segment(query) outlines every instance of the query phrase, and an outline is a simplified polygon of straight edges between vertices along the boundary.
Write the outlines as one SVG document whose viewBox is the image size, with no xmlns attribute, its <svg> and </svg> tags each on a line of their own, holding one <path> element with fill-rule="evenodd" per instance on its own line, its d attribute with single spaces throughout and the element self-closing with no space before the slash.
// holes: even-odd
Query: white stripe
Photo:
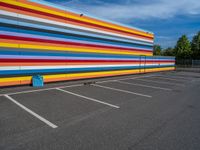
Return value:
<svg viewBox="0 0 200 150">
<path fill-rule="evenodd" d="M 155 86 L 146 85 L 142 84 L 132 83 L 121 81 L 117 81 L 117 80 L 114 82 L 119 82 L 119 83 L 133 85 L 138 86 L 151 88 L 156 89 L 164 90 L 168 91 L 172 91 L 172 89 L 159 87 Z"/>
<path fill-rule="evenodd" d="M 0 67 L 0 71 L 11 70 L 20 70 L 20 66 L 3 66 L 5 67 Z"/>
<path fill-rule="evenodd" d="M 55 88 L 58 90 L 72 95 L 86 99 L 92 101 L 106 105 L 114 108 L 120 108 L 120 107 L 109 103 L 105 102 L 92 98 L 87 97 L 82 95 L 67 91 L 68 90 L 59 89 L 61 88 Z"/>
<path fill-rule="evenodd" d="M 79 59 L 84 60 L 90 59 L 97 60 L 127 60 L 134 61 L 138 61 L 140 60 L 139 56 L 138 58 L 122 58 L 112 57 L 108 57 L 106 58 L 102 56 L 103 57 L 92 57 L 80 56 L 82 57 L 78 56 L 69 56 L 71 57 L 67 56 L 43 56 L 23 55 L 23 56 L 18 54 L 16 55 L 6 55 L 0 54 L 0 59 L 1 57 L 4 58 L 18 58 L 18 57 L 22 59 L 29 58 L 38 60 L 36 59 L 52 59 L 50 60 L 58 59 L 65 60 L 70 58 L 71 59 L 78 60 L 76 59 L 81 60 Z M 149 58 L 148 60 L 150 60 Z"/>
<path fill-rule="evenodd" d="M 176 83 L 172 83 L 160 81 L 149 80 L 143 79 L 136 79 L 134 80 L 139 80 L 147 82 L 152 82 L 164 84 L 174 85 L 185 86 L 182 84 Z"/>
<path fill-rule="evenodd" d="M 105 86 L 94 84 L 93 85 L 95 86 L 107 89 L 118 91 L 131 94 L 145 97 L 151 98 L 152 96 L 139 93 L 137 93 L 133 92 L 120 89 L 108 87 L 109 86 Z"/>
<path fill-rule="evenodd" d="M 76 60 L 86 60 L 90 59 L 97 60 L 127 60 L 134 61 L 134 60 L 138 61 L 139 59 L 140 58 L 136 59 L 120 58 L 111 58 L 113 57 L 104 58 L 98 57 L 100 58 L 96 57 L 98 58 L 90 57 L 78 57 L 80 56 L 76 57 L 77 56 L 73 57 L 69 57 L 65 56 L 67 57 L 58 56 L 54 57 L 56 56 L 37 56 L 23 55 L 24 56 L 20 55 L 1 55 L 0 53 L 0 58 L 19 58 L 24 59 L 29 58 L 37 60 L 38 59 L 49 59 L 53 60 L 55 59 L 66 60 L 68 58 Z"/>
<path fill-rule="evenodd" d="M 0 10 L 0 14 L 6 15 L 9 16 L 13 16 L 11 17 L 15 16 L 15 17 L 29 20 L 33 20 L 38 22 L 38 21 L 52 24 L 66 26 L 64 27 L 68 27 L 80 30 L 80 29 L 82 30 L 91 31 L 97 33 L 101 33 L 101 34 L 103 33 L 109 35 L 120 37 L 122 37 L 130 39 L 138 40 L 142 41 L 151 42 L 152 44 L 152 40 L 148 40 L 134 37 L 122 35 L 120 34 L 112 33 L 100 30 L 88 28 L 87 27 L 83 27 L 75 25 L 63 23 L 59 22 L 46 19 L 44 19 L 36 17 L 25 15 L 15 13 L 2 10 Z"/>
<path fill-rule="evenodd" d="M 6 66 L 0 67 L 0 70 L 20 70 L 18 69 L 25 70 L 31 70 L 35 69 L 33 70 L 44 69 L 63 69 L 78 68 L 98 68 L 105 67 L 103 68 L 110 67 L 135 67 L 140 65 L 139 63 L 137 64 L 131 64 L 115 65 L 67 65 L 51 66 Z M 146 67 L 151 66 L 149 65 L 154 66 L 155 66 L 155 67 L 159 65 L 157 64 L 145 64 Z M 172 64 L 162 64 L 165 65 L 174 65 Z M 162 66 L 161 64 L 160 66 Z"/>
<path fill-rule="evenodd" d="M 49 126 L 53 128 L 57 128 L 58 126 L 52 123 L 39 115 L 34 112 L 23 105 L 18 102 L 8 95 L 4 95 L 5 97 L 20 107 L 32 115 L 37 118 L 41 121 L 48 125 Z"/>
</svg>

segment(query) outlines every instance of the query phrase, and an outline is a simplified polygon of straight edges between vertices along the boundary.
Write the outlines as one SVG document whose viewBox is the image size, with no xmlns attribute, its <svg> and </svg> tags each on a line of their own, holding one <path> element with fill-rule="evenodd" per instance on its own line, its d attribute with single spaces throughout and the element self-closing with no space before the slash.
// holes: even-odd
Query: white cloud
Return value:
<svg viewBox="0 0 200 150">
<path fill-rule="evenodd" d="M 130 21 L 132 19 L 150 19 L 154 18 L 165 19 L 173 17 L 177 15 L 196 15 L 200 14 L 200 0 L 179 0 L 181 1 L 173 0 L 160 0 L 148 1 L 148 3 L 134 3 L 133 1 L 129 0 L 130 1 L 125 0 L 124 3 L 117 4 L 111 3 L 103 3 L 99 1 L 98 5 L 96 4 L 92 5 L 87 3 L 87 4 L 83 3 L 83 1 L 75 0 L 76 1 L 72 1 L 64 3 L 67 7 L 72 7 L 76 9 L 76 10 L 80 10 L 96 16 L 114 20 L 121 20 L 126 21 L 126 20 Z"/>
</svg>

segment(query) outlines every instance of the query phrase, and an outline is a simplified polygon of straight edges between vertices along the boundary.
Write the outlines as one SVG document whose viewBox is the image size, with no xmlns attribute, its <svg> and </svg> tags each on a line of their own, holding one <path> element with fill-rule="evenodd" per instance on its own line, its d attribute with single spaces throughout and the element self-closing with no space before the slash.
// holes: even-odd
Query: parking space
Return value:
<svg viewBox="0 0 200 150">
<path fill-rule="evenodd" d="M 61 83 L 49 85 L 43 88 L 39 89 L 20 87 L 16 90 L 3 90 L 0 95 L 0 147 L 10 147 L 5 143 L 9 143 L 6 137 L 9 137 L 9 142 L 20 136 L 29 133 L 30 135 L 34 134 L 34 138 L 29 139 L 34 142 L 37 137 L 33 132 L 37 133 L 41 130 L 49 134 L 53 132 L 57 137 L 62 131 L 66 131 L 71 126 L 78 125 L 80 128 L 81 122 L 86 121 L 96 126 L 96 122 L 100 116 L 106 115 L 106 117 L 110 118 L 109 123 L 115 115 L 119 116 L 119 120 L 126 120 L 126 118 L 120 118 L 120 116 L 130 118 L 134 115 L 137 123 L 137 116 L 151 114 L 155 113 L 153 116 L 153 121 L 157 117 L 162 117 L 162 114 L 170 113 L 168 111 L 176 107 L 180 109 L 183 104 L 179 106 L 178 103 L 183 103 L 179 97 L 187 90 L 186 88 L 188 84 L 195 84 L 191 81 L 199 81 L 195 74 L 189 77 L 187 73 L 183 78 L 183 74 L 176 72 L 162 72 L 160 73 L 156 73 L 141 75 L 124 76 L 100 79 L 85 80 L 73 82 L 67 83 Z M 114 134 L 110 128 L 105 126 L 107 123 L 103 121 L 102 124 L 106 129 L 110 131 L 110 134 Z M 58 139 L 58 143 L 63 143 L 63 140 Z M 169 108 L 173 104 L 176 106 Z M 157 113 L 161 114 L 159 116 L 155 115 Z M 91 126 L 89 128 L 95 128 L 97 127 Z M 95 134 L 103 134 L 98 132 Z M 48 144 L 48 140 L 44 143 Z M 69 146 L 68 143 L 64 146 Z M 97 142 L 87 145 L 95 144 Z M 20 145 L 13 145 L 17 147 Z M 115 124 L 120 124 L 121 122 L 117 123 Z M 102 136 L 108 136 L 107 134 Z M 21 144 L 23 145 L 23 139 Z"/>
<path fill-rule="evenodd" d="M 162 89 L 171 90 L 184 86 L 181 84 L 182 85 L 176 84 L 172 83 L 174 82 L 168 81 L 169 82 L 163 81 L 159 81 L 156 79 L 151 79 L 151 77 L 147 78 L 138 78 L 134 79 L 122 80 L 124 82 L 128 82 L 132 84 L 140 84 L 136 86 L 140 87 L 138 86 L 142 85 L 145 86 L 149 86 L 149 88 L 151 88 L 155 87 L 156 92 L 157 90 L 160 91 Z M 120 81 L 121 83 L 121 80 Z"/>
<path fill-rule="evenodd" d="M 108 87 L 117 88 L 125 91 L 129 91 L 133 93 L 134 97 L 139 97 L 137 96 L 144 98 L 142 99 L 148 100 L 152 99 L 156 94 L 161 93 L 165 93 L 168 91 L 166 90 L 162 90 L 158 89 L 154 90 L 156 89 L 149 87 L 151 85 L 147 86 L 143 87 L 144 86 L 139 86 L 136 84 L 135 86 L 135 83 L 131 83 L 124 81 L 118 81 L 120 82 L 115 82 L 105 83 L 102 85 Z M 140 84 L 142 83 L 137 83 Z M 159 87 L 162 88 L 164 87 Z M 170 92 L 170 89 L 169 90 Z"/>
<path fill-rule="evenodd" d="M 155 79 L 147 78 L 149 79 L 144 78 L 146 79 L 134 79 L 137 80 L 147 82 L 158 83 L 159 84 L 160 83 L 161 84 L 173 86 L 184 86 L 184 84 L 179 83 L 175 83 L 168 80 L 166 81 L 164 78 L 165 81 L 162 80 L 164 79 Z"/>
<path fill-rule="evenodd" d="M 195 78 L 199 78 L 200 76 L 200 74 L 197 72 L 187 72 L 181 71 L 178 71 L 174 72 L 168 72 L 170 73 L 163 72 L 160 74 L 165 75 L 171 77 L 179 78 L 183 79 L 187 79 L 185 80 L 190 79 L 188 80 Z"/>
<path fill-rule="evenodd" d="M 31 116 L 27 113 L 23 112 L 25 111 L 23 110 L 14 103 L 10 101 L 5 97 L 1 96 L 0 99 L 0 136 L 1 142 L 5 140 L 7 137 L 16 135 L 17 134 L 24 134 L 22 133 L 35 129 L 40 128 L 44 125 L 39 120 Z"/>
<path fill-rule="evenodd" d="M 133 97 L 132 95 L 128 95 L 125 93 L 120 93 L 116 91 L 110 91 L 106 89 L 101 88 L 91 85 L 85 85 L 87 86 L 83 86 L 75 88 L 65 88 L 64 90 L 70 91 L 71 92 L 76 93 L 80 95 L 88 97 L 99 100 L 100 101 L 115 105 L 119 106 L 120 108 L 120 105 L 127 102 L 128 100 L 133 99 Z"/>
<path fill-rule="evenodd" d="M 19 102 L 29 108 L 35 112 L 36 112 L 51 122 L 52 122 L 56 124 L 65 120 L 72 120 L 73 118 L 74 117 L 82 115 L 83 116 L 88 113 L 95 111 L 102 108 L 103 107 L 101 104 L 90 101 L 88 101 L 80 97 L 75 96 L 70 94 L 68 94 L 55 90 L 49 90 L 51 91 L 46 91 L 33 93 L 21 94 L 13 95 L 12 97 Z"/>
<path fill-rule="evenodd" d="M 153 80 L 155 80 L 159 82 L 159 81 L 164 82 L 168 82 L 178 84 L 184 83 L 183 84 L 186 82 L 181 79 L 177 79 L 168 77 L 154 76 L 151 76 L 153 77 L 149 77 L 148 79 Z"/>
<path fill-rule="evenodd" d="M 177 82 L 181 79 L 173 79 L 165 77 L 160 77 L 159 74 L 151 74 L 149 75 L 139 75 L 131 77 L 125 77 L 114 79 L 106 79 L 102 81 L 92 82 L 88 84 L 78 84 L 74 85 L 58 86 L 48 88 L 25 90 L 2 94 L 1 98 L 4 102 L 7 98 L 7 102 L 11 103 L 20 109 L 23 113 L 27 115 L 32 116 L 32 118 L 37 119 L 52 128 L 57 128 L 60 122 L 69 122 L 75 118 L 90 114 L 101 109 L 105 107 L 110 107 L 113 109 L 119 109 L 121 105 L 130 101 L 144 101 L 149 100 L 153 97 L 157 95 L 163 94 L 167 92 L 172 92 L 174 86 L 183 86 L 185 82 Z M 175 82 L 172 80 L 178 80 Z"/>
</svg>

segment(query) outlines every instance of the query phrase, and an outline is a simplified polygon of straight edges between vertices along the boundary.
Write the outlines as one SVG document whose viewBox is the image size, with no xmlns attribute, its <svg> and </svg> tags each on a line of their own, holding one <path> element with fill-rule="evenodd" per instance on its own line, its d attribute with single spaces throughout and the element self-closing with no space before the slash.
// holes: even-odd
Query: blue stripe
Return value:
<svg viewBox="0 0 200 150">
<path fill-rule="evenodd" d="M 142 57 L 134 55 L 130 56 L 122 55 L 118 55 L 100 54 L 84 53 L 80 53 L 64 52 L 38 52 L 32 51 L 34 52 L 28 51 L 23 51 L 20 49 L 16 51 L 17 50 L 1 50 L 1 47 L 0 49 L 0 54 L 3 55 L 20 55 L 37 56 L 46 56 L 67 57 L 85 57 L 103 58 L 112 59 L 118 58 L 123 59 L 145 59 L 146 57 L 146 60 L 175 60 L 175 58 L 173 57 L 163 57 L 145 56 Z"/>
</svg>

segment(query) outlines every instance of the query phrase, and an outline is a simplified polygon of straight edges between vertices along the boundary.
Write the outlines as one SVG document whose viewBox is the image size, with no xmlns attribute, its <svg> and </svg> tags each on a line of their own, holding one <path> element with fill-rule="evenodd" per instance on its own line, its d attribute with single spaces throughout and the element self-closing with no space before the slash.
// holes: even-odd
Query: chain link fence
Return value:
<svg viewBox="0 0 200 150">
<path fill-rule="evenodd" d="M 200 60 L 186 59 L 176 59 L 176 67 L 192 68 L 200 68 Z"/>
<path fill-rule="evenodd" d="M 176 59 L 176 70 L 179 71 L 193 72 L 200 73 L 200 60 L 186 59 Z"/>
</svg>

